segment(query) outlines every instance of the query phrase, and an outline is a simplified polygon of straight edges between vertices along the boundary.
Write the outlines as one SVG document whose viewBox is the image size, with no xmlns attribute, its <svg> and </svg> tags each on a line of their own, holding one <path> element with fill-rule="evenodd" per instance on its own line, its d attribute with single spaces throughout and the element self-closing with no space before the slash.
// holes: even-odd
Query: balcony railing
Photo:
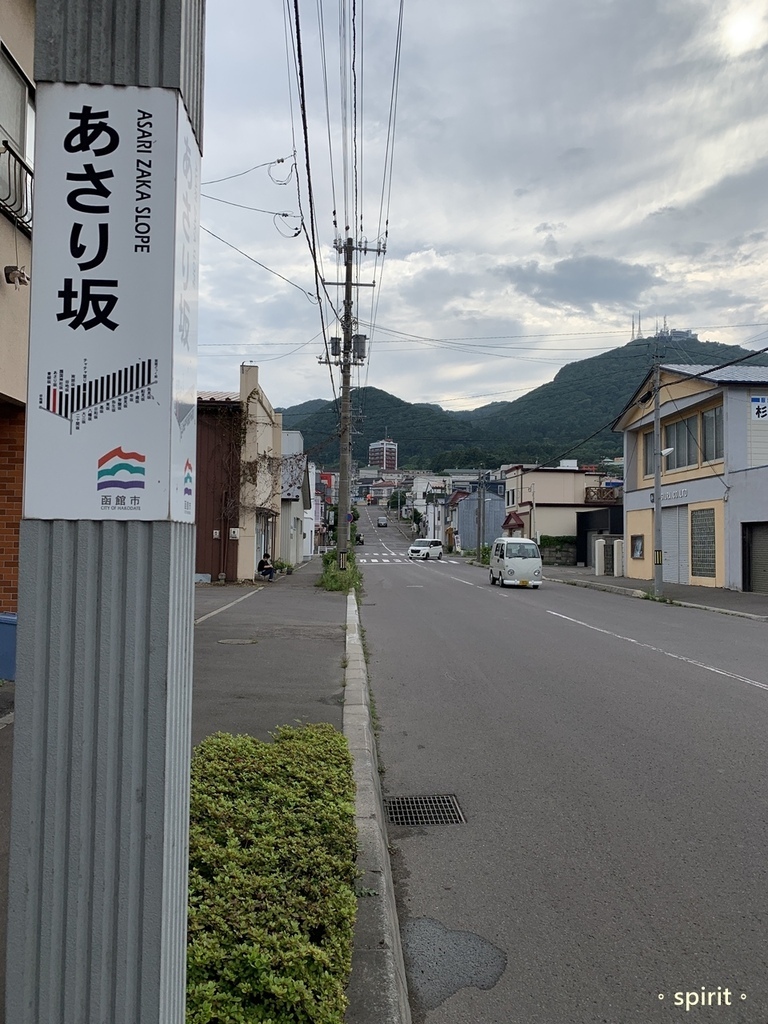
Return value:
<svg viewBox="0 0 768 1024">
<path fill-rule="evenodd" d="M 623 487 L 617 487 L 611 488 L 595 486 L 589 486 L 585 488 L 585 504 L 617 505 L 623 502 Z"/>
<path fill-rule="evenodd" d="M 31 236 L 34 171 L 8 140 L 4 140 L 0 146 L 0 209 L 25 233 Z"/>
</svg>

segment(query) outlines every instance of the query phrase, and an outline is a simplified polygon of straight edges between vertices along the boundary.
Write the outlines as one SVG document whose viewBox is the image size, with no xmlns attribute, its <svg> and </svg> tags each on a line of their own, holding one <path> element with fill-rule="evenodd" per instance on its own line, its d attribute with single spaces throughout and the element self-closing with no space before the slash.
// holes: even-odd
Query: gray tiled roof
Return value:
<svg viewBox="0 0 768 1024">
<path fill-rule="evenodd" d="M 664 369 L 690 376 L 702 378 L 717 383 L 752 384 L 768 384 L 768 366 L 755 366 L 744 364 L 739 364 L 719 369 L 710 365 L 663 364 Z"/>
<path fill-rule="evenodd" d="M 233 401 L 239 401 L 240 397 L 239 393 L 235 392 L 205 391 L 198 391 L 198 399 L 204 401 L 214 401 L 218 402 Z"/>
</svg>

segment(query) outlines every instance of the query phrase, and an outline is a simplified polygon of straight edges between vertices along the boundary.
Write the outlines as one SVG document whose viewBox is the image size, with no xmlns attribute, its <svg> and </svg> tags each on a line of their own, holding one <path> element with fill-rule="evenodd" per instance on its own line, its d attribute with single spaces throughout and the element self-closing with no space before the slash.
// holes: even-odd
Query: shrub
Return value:
<svg viewBox="0 0 768 1024">
<path fill-rule="evenodd" d="M 220 733 L 205 739 L 196 750 L 192 766 L 190 839 L 190 892 L 188 938 L 187 1024 L 267 1024 L 342 1024 L 346 1002 L 345 991 L 350 971 L 355 908 L 356 836 L 351 758 L 345 738 L 328 724 L 278 729 L 272 743 Z"/>
<path fill-rule="evenodd" d="M 362 575 L 356 564 L 354 551 L 350 549 L 347 553 L 347 569 L 343 571 L 338 569 L 338 558 L 336 548 L 323 553 L 323 570 L 317 585 L 325 590 L 348 592 L 352 589 L 360 586 L 362 582 Z"/>
<path fill-rule="evenodd" d="M 575 546 L 577 542 L 577 538 L 574 536 L 553 536 L 541 535 L 539 541 L 539 548 L 558 547 L 566 545 L 571 545 Z"/>
</svg>

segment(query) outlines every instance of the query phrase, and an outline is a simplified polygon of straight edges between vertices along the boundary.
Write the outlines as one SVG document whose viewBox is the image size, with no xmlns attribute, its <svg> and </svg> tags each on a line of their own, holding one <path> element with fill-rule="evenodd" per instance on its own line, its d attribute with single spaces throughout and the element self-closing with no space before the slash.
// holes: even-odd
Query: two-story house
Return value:
<svg viewBox="0 0 768 1024">
<path fill-rule="evenodd" d="M 562 460 L 557 468 L 521 464 L 505 467 L 505 504 L 507 516 L 504 525 L 506 532 L 519 534 L 536 540 L 543 536 L 577 536 L 577 513 L 591 510 L 596 504 L 591 495 L 599 494 L 606 474 L 589 469 L 579 468 L 576 460 Z"/>
<path fill-rule="evenodd" d="M 661 513 L 663 579 L 667 582 L 768 592 L 768 368 L 740 364 L 720 369 L 706 366 L 662 365 L 658 398 L 661 430 L 660 449 L 654 448 L 654 391 L 653 372 L 645 378 L 613 426 L 624 433 L 625 485 L 625 575 L 640 579 L 654 578 L 654 516 Z M 661 509 L 654 509 L 655 459 L 661 463 Z"/>
<path fill-rule="evenodd" d="M 19 533 L 22 510 L 23 459 L 27 378 L 31 249 L 34 119 L 34 86 L 32 81 L 35 15 L 35 0 L 0 0 L 0 612 L 17 612 L 17 596 Z"/>
</svg>

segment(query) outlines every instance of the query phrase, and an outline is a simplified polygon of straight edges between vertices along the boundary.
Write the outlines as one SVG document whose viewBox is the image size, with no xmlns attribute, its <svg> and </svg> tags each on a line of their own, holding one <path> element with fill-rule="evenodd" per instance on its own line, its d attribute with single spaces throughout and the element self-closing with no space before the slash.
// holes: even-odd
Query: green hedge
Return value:
<svg viewBox="0 0 768 1024">
<path fill-rule="evenodd" d="M 188 936 L 187 1024 L 342 1024 L 351 962 L 354 919 L 357 839 L 354 817 L 354 787 L 351 758 L 346 739 L 328 724 L 278 729 L 272 743 L 220 733 L 205 739 L 195 751 L 192 767 L 190 840 L 190 894 Z"/>
</svg>

